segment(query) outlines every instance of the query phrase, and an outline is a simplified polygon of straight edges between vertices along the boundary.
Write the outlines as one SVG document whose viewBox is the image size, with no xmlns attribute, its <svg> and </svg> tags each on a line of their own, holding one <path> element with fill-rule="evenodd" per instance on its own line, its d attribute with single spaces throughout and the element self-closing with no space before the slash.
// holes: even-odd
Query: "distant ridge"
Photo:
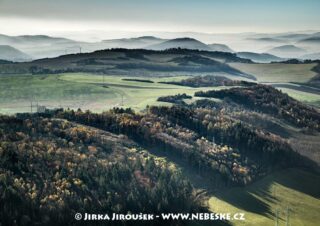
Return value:
<svg viewBox="0 0 320 226">
<path fill-rule="evenodd" d="M 45 35 L 27 35 L 15 36 L 11 36 L 0 34 L 0 44 L 5 45 L 21 45 L 40 44 L 45 44 L 64 43 L 75 43 L 76 41 L 69 39 L 57 37 L 53 37 Z"/>
<path fill-rule="evenodd" d="M 207 45 L 197 40 L 192 38 L 185 37 L 183 38 L 179 38 L 168 40 L 164 42 L 158 44 L 152 45 L 146 47 L 147 49 L 158 50 L 162 50 L 174 48 L 196 49 L 199 50 L 206 50 L 210 51 L 212 49 Z"/>
<path fill-rule="evenodd" d="M 304 39 L 298 42 L 301 43 L 313 43 L 320 44 L 320 37 L 313 37 L 305 39 Z"/>
<path fill-rule="evenodd" d="M 31 60 L 31 57 L 26 54 L 23 52 L 11 46 L 7 45 L 0 45 L 0 58 L 1 60 L 12 61 L 24 61 Z"/>
<path fill-rule="evenodd" d="M 63 55 L 55 58 L 48 58 L 40 59 L 27 63 L 20 64 L 19 67 L 15 68 L 14 73 L 21 73 L 44 74 L 53 73 L 76 72 L 85 72 L 109 74 L 118 74 L 131 76 L 139 74 L 143 74 L 147 76 L 163 76 L 174 75 L 177 73 L 221 73 L 255 79 L 252 75 L 248 75 L 232 67 L 225 62 L 252 63 L 251 60 L 239 58 L 234 53 L 219 52 L 199 50 L 181 49 L 181 48 L 162 50 L 161 51 L 141 49 L 118 49 L 109 49 L 101 50 L 89 53 L 83 53 Z M 1 67 L 2 73 L 13 73 L 13 67 Z"/>
<path fill-rule="evenodd" d="M 306 54 L 307 51 L 305 49 L 297 47 L 294 45 L 282 45 L 284 46 L 279 46 L 271 49 L 266 52 L 280 57 L 289 58 L 295 58 L 300 56 L 304 54 Z"/>
<path fill-rule="evenodd" d="M 237 56 L 242 58 L 249 59 L 255 62 L 260 63 L 268 63 L 276 61 L 282 61 L 286 59 L 275 56 L 271 54 L 266 53 L 262 53 L 246 52 L 239 52 L 235 54 L 237 55 Z"/>
<path fill-rule="evenodd" d="M 220 44 L 214 43 L 215 44 L 210 44 L 208 45 L 211 50 L 213 51 L 224 52 L 228 52 L 232 53 L 236 51 L 233 50 L 228 46 L 224 44 Z"/>
<path fill-rule="evenodd" d="M 162 50 L 175 48 L 211 51 L 226 52 L 235 53 L 234 49 L 230 48 L 229 45 L 236 49 L 241 49 L 242 52 L 252 52 L 252 53 L 264 51 L 277 57 L 284 58 L 299 58 L 304 55 L 320 52 L 320 32 L 312 32 L 310 31 L 305 33 L 301 32 L 292 32 L 272 34 L 247 33 L 233 34 L 229 40 L 227 35 L 207 34 L 193 32 L 157 33 L 148 33 L 140 36 L 135 33 L 136 36 L 126 38 L 110 39 L 102 39 L 102 41 L 96 41 L 90 42 L 78 41 L 62 37 L 53 37 L 46 35 L 27 35 L 13 36 L 0 34 L 0 45 L 7 45 L 17 49 L 26 54 L 34 59 L 49 58 L 57 57 L 61 55 L 71 54 L 75 54 L 80 52 L 87 53 L 100 50 L 116 48 L 133 49 L 139 49 Z M 258 59 L 256 54 L 255 61 L 265 61 L 266 55 L 262 56 Z M 253 59 L 253 55 L 249 56 Z"/>
</svg>

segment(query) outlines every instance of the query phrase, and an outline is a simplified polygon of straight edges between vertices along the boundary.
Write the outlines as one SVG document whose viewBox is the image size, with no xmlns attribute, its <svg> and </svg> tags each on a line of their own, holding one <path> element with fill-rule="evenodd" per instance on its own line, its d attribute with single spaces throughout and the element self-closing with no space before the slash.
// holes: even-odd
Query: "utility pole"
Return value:
<svg viewBox="0 0 320 226">
<path fill-rule="evenodd" d="M 279 212 L 278 208 L 276 211 L 275 225 L 275 226 L 279 226 L 278 218 Z"/>
<path fill-rule="evenodd" d="M 31 109 L 31 113 L 33 113 L 33 104 L 31 99 L 31 104 L 30 105 Z"/>
<path fill-rule="evenodd" d="M 290 210 L 288 205 L 287 207 L 286 220 L 286 226 L 289 226 L 289 221 L 290 217 L 289 213 L 290 215 Z"/>
<path fill-rule="evenodd" d="M 80 45 L 79 50 L 80 55 L 81 53 L 81 51 L 82 49 Z"/>
</svg>

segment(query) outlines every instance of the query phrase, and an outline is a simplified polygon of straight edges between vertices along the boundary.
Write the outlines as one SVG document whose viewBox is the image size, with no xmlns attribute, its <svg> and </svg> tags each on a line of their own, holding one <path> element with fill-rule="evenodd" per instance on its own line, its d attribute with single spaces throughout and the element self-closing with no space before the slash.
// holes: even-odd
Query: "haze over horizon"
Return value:
<svg viewBox="0 0 320 226">
<path fill-rule="evenodd" d="M 303 1 L 296 0 L 290 1 L 281 1 L 271 0 L 267 2 L 250 0 L 240 1 L 235 0 L 219 1 L 202 0 L 197 2 L 177 0 L 173 1 L 165 0 L 160 2 L 156 1 L 144 0 L 131 1 L 127 0 L 120 1 L 110 0 L 105 1 L 99 0 L 86 1 L 82 0 L 57 1 L 41 0 L 29 0 L 27 5 L 21 0 L 0 0 L 0 21 L 1 33 L 9 35 L 27 35 L 41 34 L 55 36 L 60 36 L 87 41 L 94 41 L 111 38 L 130 37 L 134 36 L 178 32 L 194 32 L 215 34 L 252 32 L 263 33 L 279 33 L 297 31 L 320 31 L 320 16 L 317 11 L 320 7 L 320 2 L 311 0 Z"/>
</svg>

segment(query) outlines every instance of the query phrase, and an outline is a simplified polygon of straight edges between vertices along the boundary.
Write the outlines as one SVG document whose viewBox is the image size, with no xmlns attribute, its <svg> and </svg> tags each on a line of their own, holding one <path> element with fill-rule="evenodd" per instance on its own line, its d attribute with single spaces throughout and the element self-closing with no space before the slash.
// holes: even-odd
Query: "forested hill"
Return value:
<svg viewBox="0 0 320 226">
<path fill-rule="evenodd" d="M 251 61 L 237 57 L 234 53 L 204 51 L 183 49 L 171 49 L 160 51 L 137 49 L 109 49 L 97 51 L 90 53 L 74 54 L 66 55 L 55 58 L 42 59 L 31 62 L 16 64 L 4 64 L 0 65 L 0 69 L 1 73 L 26 73 L 39 74 L 50 73 L 73 72 L 79 72 L 108 73 L 133 75 L 138 72 L 139 75 L 146 74 L 153 76 L 156 74 L 167 73 L 173 74 L 179 72 L 188 72 L 192 73 L 207 72 L 221 72 L 233 75 L 241 75 L 252 78 L 252 76 L 247 75 L 229 66 L 226 62 L 237 62 L 250 63 Z"/>
<path fill-rule="evenodd" d="M 74 218 L 75 213 L 128 213 L 155 213 L 172 212 L 191 212 L 206 211 L 195 198 L 191 184 L 176 170 L 165 163 L 156 160 L 136 144 L 122 135 L 117 135 L 63 120 L 41 118 L 32 116 L 22 119 L 14 117 L 0 116 L 0 214 L 2 225 L 78 225 Z M 156 220 L 152 222 L 140 223 L 140 225 L 156 225 L 160 223 Z M 170 221 L 166 224 L 175 224 Z"/>
<path fill-rule="evenodd" d="M 131 139 L 147 148 L 154 148 L 173 153 L 186 161 L 189 165 L 202 172 L 209 172 L 211 179 L 215 182 L 217 186 L 245 185 L 266 175 L 270 170 L 285 167 L 304 165 L 308 165 L 309 162 L 293 151 L 288 143 L 282 138 L 261 130 L 257 130 L 227 116 L 226 116 L 219 110 L 199 108 L 192 108 L 180 106 L 174 106 L 172 107 L 150 107 L 147 114 L 136 114 L 129 109 L 127 110 L 117 109 L 101 114 L 77 111 L 66 111 L 58 113 L 55 117 L 61 118 L 102 129 L 108 131 L 127 135 Z"/>
<path fill-rule="evenodd" d="M 319 112 L 302 104 L 269 86 L 249 84 L 250 86 L 198 93 L 201 99 L 184 94 L 163 98 L 180 104 L 169 106 L 149 106 L 144 113 L 136 113 L 131 109 L 114 108 L 104 113 L 67 109 L 48 110 L 43 113 L 21 114 L 14 116 L 0 116 L 0 203 L 0 216 L 4 225 L 28 225 L 35 222 L 39 225 L 74 225 L 74 214 L 78 212 L 136 213 L 189 212 L 208 212 L 202 195 L 198 196 L 190 176 L 185 169 L 210 184 L 210 189 L 217 191 L 232 187 L 247 186 L 273 172 L 287 168 L 303 168 L 310 171 L 319 170 L 318 159 L 308 156 L 304 149 L 298 150 L 284 137 L 289 131 L 282 125 L 290 123 L 298 130 L 308 129 L 318 131 Z M 296 117 L 294 122 L 278 115 L 286 114 Z M 180 103 L 184 99 L 188 99 L 191 103 Z M 210 97 L 222 98 L 219 102 Z M 167 222 L 169 226 L 178 222 Z M 158 157 L 166 154 L 166 159 Z M 152 225 L 157 225 L 160 221 L 155 221 Z M 242 97 L 237 101 L 235 95 Z M 246 105 L 244 99 L 248 100 Z"/>
<path fill-rule="evenodd" d="M 257 84 L 255 85 L 243 88 L 234 88 L 216 91 L 210 91 L 206 92 L 200 91 L 195 94 L 196 96 L 203 97 L 224 98 L 228 98 L 237 103 L 254 110 L 258 110 L 271 115 L 282 118 L 286 121 L 300 127 L 304 127 L 314 129 L 320 131 L 320 115 L 319 110 L 316 109 L 303 104 L 296 100 L 290 97 L 286 94 L 270 86 Z"/>
<path fill-rule="evenodd" d="M 196 76 L 178 81 L 173 81 L 161 82 L 159 83 L 178 85 L 182 86 L 195 87 L 208 87 L 227 86 L 249 86 L 257 84 L 255 83 L 245 81 L 233 80 L 232 80 L 224 76 L 214 76 L 206 75 L 204 76 Z"/>
</svg>

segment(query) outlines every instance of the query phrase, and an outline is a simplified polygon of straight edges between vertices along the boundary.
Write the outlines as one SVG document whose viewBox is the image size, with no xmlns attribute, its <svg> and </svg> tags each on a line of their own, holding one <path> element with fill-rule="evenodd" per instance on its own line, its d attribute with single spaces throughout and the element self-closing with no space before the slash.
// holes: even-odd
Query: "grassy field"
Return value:
<svg viewBox="0 0 320 226">
<path fill-rule="evenodd" d="M 5 113 L 11 113 L 25 111 L 30 111 L 30 105 L 32 100 L 48 107 L 71 107 L 88 105 L 89 107 L 91 102 L 101 101 L 107 98 L 110 99 L 116 98 L 116 95 L 112 91 L 99 86 L 65 81 L 61 81 L 58 75 L 51 75 L 47 76 L 43 75 L 39 76 L 25 75 L 14 76 L 16 75 L 0 76 L 0 112 Z"/>
<path fill-rule="evenodd" d="M 119 106 L 130 107 L 134 109 L 139 111 L 144 109 L 148 105 L 168 105 L 168 103 L 158 102 L 157 101 L 158 96 L 174 95 L 180 93 L 185 93 L 189 95 L 193 95 L 196 91 L 214 89 L 212 88 L 194 88 L 165 84 L 158 83 L 158 82 L 169 81 L 173 81 L 180 80 L 186 78 L 186 76 L 171 77 L 161 78 L 152 78 L 148 79 L 155 83 L 149 83 L 133 81 L 125 81 L 121 79 L 128 77 L 110 76 L 104 76 L 99 75 L 75 74 L 65 74 L 60 77 L 61 80 L 72 82 L 90 84 L 94 84 L 100 86 L 104 84 L 108 87 L 109 90 L 116 94 L 116 98 L 111 100 L 107 100 L 110 107 Z M 217 87 L 215 89 L 227 88 L 225 87 Z M 123 106 L 122 103 L 122 97 L 123 99 Z"/>
<path fill-rule="evenodd" d="M 0 75 L 0 113 L 6 113 L 27 112 L 31 110 L 31 100 L 35 104 L 44 105 L 50 108 L 62 107 L 75 109 L 80 108 L 84 110 L 89 109 L 93 111 L 100 112 L 115 107 L 130 107 L 138 111 L 143 110 L 148 105 L 168 105 L 168 103 L 162 103 L 156 101 L 159 96 L 172 95 L 180 93 L 184 93 L 192 95 L 198 90 L 219 89 L 226 87 L 206 88 L 194 88 L 157 83 L 161 81 L 167 81 L 180 80 L 188 76 L 166 77 L 159 78 L 155 77 L 147 78 L 155 83 L 150 83 L 134 81 L 127 81 L 121 80 L 126 76 L 106 76 L 82 73 L 68 73 L 70 74 L 48 75 Z M 306 82 L 315 74 L 310 71 L 312 65 L 286 65 L 287 71 L 277 64 L 233 64 L 240 69 L 245 69 L 255 74 L 259 82 L 277 83 Z M 289 88 L 280 88 L 291 96 L 303 102 L 320 107 L 320 95 L 304 91 L 300 91 Z M 282 76 L 279 75 L 283 72 Z"/>
<path fill-rule="evenodd" d="M 159 81 L 178 80 L 185 77 L 155 78 L 151 78 L 156 83 L 150 83 L 130 81 L 124 81 L 121 79 L 127 77 L 111 76 L 105 76 L 103 84 L 103 76 L 99 75 L 85 74 L 76 74 L 46 75 L 4 75 L 0 76 L 0 113 L 6 113 L 27 112 L 31 110 L 31 101 L 40 105 L 44 105 L 50 108 L 60 107 L 78 109 L 76 108 L 89 109 L 98 112 L 119 106 L 130 107 L 136 110 L 143 110 L 148 105 L 166 105 L 168 104 L 155 101 L 159 96 L 172 95 L 180 93 L 186 93 L 192 95 L 200 89 L 157 83 Z M 202 91 L 207 88 L 201 88 Z"/>
<path fill-rule="evenodd" d="M 171 95 L 182 93 L 192 95 L 199 90 L 206 90 L 215 88 L 194 88 L 157 83 L 163 81 L 182 80 L 185 76 L 157 78 L 150 78 L 154 83 L 121 80 L 126 76 L 107 76 L 79 73 L 71 73 L 55 75 L 0 75 L 0 113 L 30 112 L 30 101 L 52 108 L 56 107 L 89 109 L 98 112 L 114 107 L 131 107 L 138 111 L 143 110 L 148 105 L 169 105 L 156 101 L 159 96 Z M 320 177 L 297 169 L 290 169 L 275 173 L 245 188 L 233 188 L 216 194 L 207 201 L 211 211 L 224 213 L 228 212 L 232 213 L 245 212 L 246 221 L 236 221 L 232 222 L 235 226 L 248 225 L 275 225 L 275 211 L 279 209 L 279 226 L 285 225 L 287 209 L 289 206 L 290 220 L 290 226 L 316 226 L 320 220 L 319 212 L 320 208 Z M 238 64 L 238 67 L 246 67 L 247 72 L 251 71 L 257 78 L 259 82 L 277 83 L 306 82 L 315 74 L 309 70 L 313 67 L 308 65 L 299 65 L 299 68 L 294 65 L 288 65 L 287 71 L 278 65 L 249 64 L 245 65 Z M 291 96 L 303 102 L 320 106 L 320 95 L 287 88 L 280 88 Z M 201 183 L 200 189 L 206 189 L 202 179 L 186 170 L 190 166 L 184 166 L 184 172 L 194 184 Z M 221 89 L 227 87 L 217 87 L 214 89 Z"/>
<path fill-rule="evenodd" d="M 206 202 L 210 210 L 217 213 L 231 213 L 229 214 L 241 213 L 245 213 L 245 221 L 231 221 L 230 224 L 236 226 L 255 226 L 259 225 L 268 226 L 275 226 L 275 213 L 278 211 L 279 226 L 286 226 L 287 212 L 287 207 L 289 214 L 289 226 L 317 226 L 320 221 L 320 216 L 318 213 L 320 209 L 320 175 L 316 174 L 299 169 L 287 169 L 276 172 L 246 187 L 238 187 L 227 189 L 222 189 L 222 191 L 212 192 L 212 183 L 208 174 L 200 175 L 195 171 L 186 163 L 178 157 L 166 152 L 162 152 L 155 150 L 148 150 L 154 156 L 157 161 L 166 162 L 172 167 L 179 169 L 191 182 L 198 193 L 201 194 L 208 191 Z"/>
<path fill-rule="evenodd" d="M 244 72 L 255 76 L 258 82 L 269 83 L 288 83 L 292 82 L 299 83 L 303 83 L 307 82 L 317 74 L 310 70 L 317 64 L 281 64 L 277 63 L 273 64 L 252 64 L 234 63 L 229 64 L 235 68 Z"/>
<path fill-rule="evenodd" d="M 278 88 L 292 97 L 302 102 L 318 107 L 320 107 L 320 95 L 313 92 L 311 87 L 308 91 L 308 86 L 305 86 L 304 90 L 300 90 L 294 89 L 294 85 L 291 83 L 307 83 L 317 74 L 311 70 L 317 64 L 281 64 L 277 63 L 273 64 L 252 64 L 234 63 L 229 64 L 235 68 L 244 72 L 256 76 L 257 82 L 269 84 L 280 84 L 289 85 L 293 88 Z"/>
<path fill-rule="evenodd" d="M 232 224 L 236 226 L 240 225 L 253 226 L 259 225 L 270 226 L 275 226 L 275 212 L 279 210 L 279 226 L 286 225 L 287 213 L 287 207 L 289 207 L 289 225 L 294 226 L 319 226 L 320 218 L 319 212 L 320 208 L 320 176 L 311 173 L 296 169 L 288 169 L 272 174 L 261 180 L 245 188 L 235 188 L 219 193 L 209 199 L 208 203 L 211 210 L 216 212 L 245 213 L 246 221 L 233 221 Z"/>
<path fill-rule="evenodd" d="M 317 107 L 320 107 L 320 95 L 312 93 L 301 91 L 296 90 L 287 88 L 279 88 L 283 93 L 287 93 L 290 96 L 298 100 L 307 104 L 313 105 Z"/>
</svg>

